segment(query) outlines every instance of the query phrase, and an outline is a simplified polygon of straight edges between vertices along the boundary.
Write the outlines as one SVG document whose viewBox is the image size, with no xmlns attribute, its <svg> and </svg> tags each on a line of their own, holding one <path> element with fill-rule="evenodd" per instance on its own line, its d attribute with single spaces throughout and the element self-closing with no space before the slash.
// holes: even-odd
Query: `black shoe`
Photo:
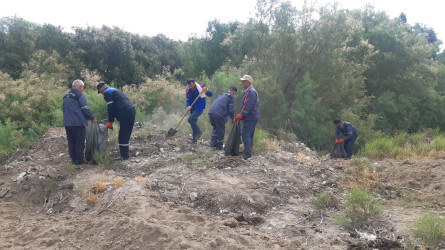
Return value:
<svg viewBox="0 0 445 250">
<path fill-rule="evenodd" d="M 116 161 L 122 161 L 127 160 L 130 158 L 128 157 L 121 157 L 122 156 L 113 159 Z"/>
<path fill-rule="evenodd" d="M 243 158 L 245 160 L 247 160 L 251 158 L 251 156 L 248 156 L 244 155 Z"/>
<path fill-rule="evenodd" d="M 79 163 L 73 163 L 78 166 L 81 165 L 85 165 L 89 163 L 87 162 L 83 161 Z"/>
</svg>

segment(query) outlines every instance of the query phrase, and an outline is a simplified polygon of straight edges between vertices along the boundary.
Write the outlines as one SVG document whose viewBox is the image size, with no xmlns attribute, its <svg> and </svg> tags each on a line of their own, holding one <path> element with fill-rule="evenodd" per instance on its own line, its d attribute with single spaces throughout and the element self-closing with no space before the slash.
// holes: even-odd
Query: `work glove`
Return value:
<svg viewBox="0 0 445 250">
<path fill-rule="evenodd" d="M 98 120 L 94 119 L 93 118 L 92 123 L 97 123 L 97 121 Z"/>
<path fill-rule="evenodd" d="M 235 123 L 236 119 L 233 119 L 232 121 L 232 125 Z"/>
<path fill-rule="evenodd" d="M 191 111 L 192 110 L 192 106 L 188 106 L 187 109 L 187 111 Z"/>
<path fill-rule="evenodd" d="M 206 93 L 210 91 L 209 90 L 207 87 L 203 87 L 205 88 L 202 88 L 202 92 Z"/>
<path fill-rule="evenodd" d="M 109 129 L 113 130 L 113 123 L 112 122 L 108 122 L 107 127 Z"/>
<path fill-rule="evenodd" d="M 242 114 L 238 114 L 236 117 L 237 120 L 241 120 L 243 117 L 243 115 Z"/>
<path fill-rule="evenodd" d="M 341 140 L 336 140 L 336 144 L 339 143 L 343 143 L 344 141 L 344 139 L 339 139 Z"/>
</svg>

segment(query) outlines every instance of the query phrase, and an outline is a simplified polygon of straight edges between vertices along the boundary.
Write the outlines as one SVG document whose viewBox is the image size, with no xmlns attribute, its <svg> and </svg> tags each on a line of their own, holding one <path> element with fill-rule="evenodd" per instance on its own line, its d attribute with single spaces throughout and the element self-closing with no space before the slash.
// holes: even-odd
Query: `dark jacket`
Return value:
<svg viewBox="0 0 445 250">
<path fill-rule="evenodd" d="M 338 141 L 340 133 L 342 133 L 344 137 L 343 139 L 346 141 L 358 136 L 358 132 L 355 126 L 348 122 L 342 122 L 342 124 L 341 126 L 336 128 L 336 138 Z"/>
<path fill-rule="evenodd" d="M 107 105 L 107 109 L 109 117 L 109 122 L 114 122 L 114 118 L 115 118 L 119 121 L 121 121 L 121 117 L 129 110 L 134 108 L 133 104 L 123 92 L 117 89 L 110 87 L 108 87 L 103 93 L 105 101 L 106 101 Z"/>
<path fill-rule="evenodd" d="M 63 112 L 64 126 L 87 126 L 87 120 L 93 120 L 95 119 L 93 115 L 88 107 L 85 96 L 78 90 L 76 88 L 72 88 L 63 98 Z"/>
<path fill-rule="evenodd" d="M 242 102 L 241 114 L 243 115 L 243 120 L 259 120 L 260 116 L 259 109 L 259 97 L 257 92 L 252 85 L 249 88 L 245 90 L 243 95 Z"/>
<path fill-rule="evenodd" d="M 199 95 L 199 92 L 197 88 L 194 89 L 194 92 L 192 89 L 188 88 L 187 87 L 186 94 L 186 101 L 187 107 L 189 107 Z M 193 110 L 198 111 L 202 111 L 205 109 L 206 105 L 206 99 L 205 97 L 203 98 L 199 98 L 193 106 Z M 205 95 L 210 97 L 213 95 L 211 91 L 209 90 Z M 206 85 L 201 85 L 202 88 L 206 87 L 204 86 Z"/>
<path fill-rule="evenodd" d="M 209 110 L 209 114 L 215 114 L 219 115 L 224 118 L 224 121 L 227 122 L 229 116 L 231 118 L 229 119 L 234 119 L 234 109 L 235 97 L 231 94 L 230 90 L 229 92 L 223 93 L 217 96 L 215 100 L 213 102 Z"/>
</svg>

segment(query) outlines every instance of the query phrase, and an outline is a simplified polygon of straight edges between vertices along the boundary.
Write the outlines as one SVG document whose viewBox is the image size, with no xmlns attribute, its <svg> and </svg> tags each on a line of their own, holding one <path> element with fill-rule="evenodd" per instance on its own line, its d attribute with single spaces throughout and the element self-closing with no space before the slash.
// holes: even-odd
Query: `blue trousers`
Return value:
<svg viewBox="0 0 445 250">
<path fill-rule="evenodd" d="M 210 145 L 211 147 L 215 147 L 218 149 L 223 149 L 223 144 L 225 132 L 225 123 L 226 123 L 225 119 L 221 116 L 217 114 L 209 113 L 209 116 L 210 122 L 212 126 L 213 127 L 211 140 Z"/>
<path fill-rule="evenodd" d="M 199 116 L 204 112 L 202 111 L 191 110 L 190 113 L 190 117 L 189 115 L 188 122 L 190 123 L 193 133 L 193 142 L 197 142 L 196 137 L 198 134 L 202 134 L 202 132 L 197 123 Z"/>
<path fill-rule="evenodd" d="M 134 124 L 135 120 L 135 117 L 136 113 L 134 108 L 133 108 L 122 114 L 119 114 L 119 119 L 118 119 L 120 126 L 118 137 L 119 148 L 120 150 L 120 154 L 123 159 L 128 159 L 129 157 L 129 143 Z"/>
<path fill-rule="evenodd" d="M 252 155 L 252 150 L 254 135 L 255 129 L 257 122 L 257 120 L 244 120 L 243 119 L 244 123 L 242 131 L 242 137 L 244 145 L 244 157 L 251 157 Z"/>
<path fill-rule="evenodd" d="M 351 159 L 352 155 L 352 149 L 354 145 L 356 140 L 357 140 L 358 135 L 354 135 L 356 136 L 353 136 L 353 138 L 344 141 L 344 148 L 346 152 L 347 156 L 347 158 Z"/>
<path fill-rule="evenodd" d="M 68 143 L 69 154 L 73 164 L 79 165 L 83 163 L 84 161 L 84 150 L 85 146 L 86 128 L 83 126 L 65 126 L 65 127 Z"/>
</svg>

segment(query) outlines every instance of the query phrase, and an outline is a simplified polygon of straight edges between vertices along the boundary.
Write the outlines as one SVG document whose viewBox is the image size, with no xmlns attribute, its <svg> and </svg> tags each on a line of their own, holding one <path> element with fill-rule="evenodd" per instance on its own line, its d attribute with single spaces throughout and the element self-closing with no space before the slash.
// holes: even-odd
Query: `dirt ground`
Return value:
<svg viewBox="0 0 445 250">
<path fill-rule="evenodd" d="M 63 128 L 51 128 L 35 143 L 28 149 L 19 151 L 0 168 L 0 249 L 208 249 L 401 249 L 410 239 L 409 226 L 424 213 L 432 212 L 444 214 L 445 202 L 445 161 L 441 159 L 427 159 L 370 161 L 366 163 L 378 172 L 380 177 L 379 184 L 373 189 L 384 206 L 384 212 L 371 226 L 361 231 L 347 231 L 335 221 L 334 215 L 340 209 L 337 205 L 320 214 L 312 203 L 313 199 L 326 189 L 341 201 L 343 193 L 351 181 L 351 173 L 356 167 L 354 161 L 329 159 L 318 155 L 300 143 L 294 144 L 279 142 L 277 150 L 254 155 L 251 160 L 246 161 L 238 157 L 224 156 L 221 151 L 212 151 L 205 139 L 192 146 L 190 138 L 177 136 L 165 141 L 165 132 L 150 126 L 143 126 L 134 130 L 131 141 L 130 160 L 106 166 L 89 164 L 78 168 L 70 164 Z M 117 143 L 112 139 L 108 150 L 117 155 Z M 372 239 L 364 237 L 365 233 L 377 237 Z M 91 194 L 88 205 L 86 196 Z"/>
</svg>

